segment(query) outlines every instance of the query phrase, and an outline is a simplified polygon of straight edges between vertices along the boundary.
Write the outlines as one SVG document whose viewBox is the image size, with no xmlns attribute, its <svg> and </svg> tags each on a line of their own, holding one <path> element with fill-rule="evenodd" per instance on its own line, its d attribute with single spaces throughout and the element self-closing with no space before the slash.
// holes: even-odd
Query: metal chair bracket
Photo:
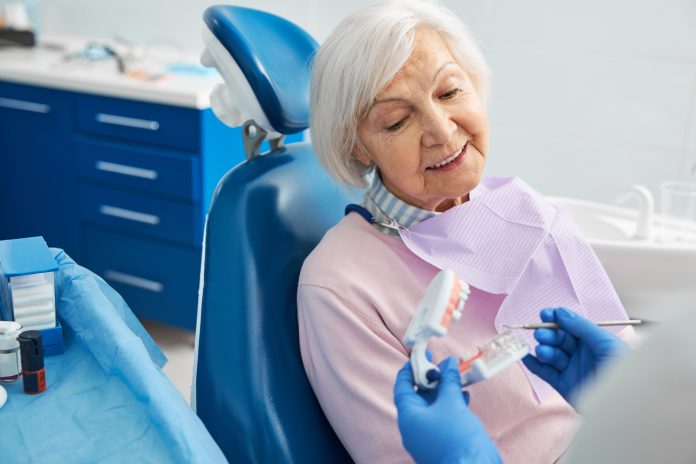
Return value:
<svg viewBox="0 0 696 464">
<path fill-rule="evenodd" d="M 262 144 L 267 138 L 269 133 L 252 120 L 247 120 L 242 127 L 242 136 L 246 159 L 249 160 L 256 158 L 260 156 L 260 148 Z M 283 136 L 269 140 L 271 150 L 275 150 L 283 146 L 285 137 L 283 134 Z"/>
</svg>

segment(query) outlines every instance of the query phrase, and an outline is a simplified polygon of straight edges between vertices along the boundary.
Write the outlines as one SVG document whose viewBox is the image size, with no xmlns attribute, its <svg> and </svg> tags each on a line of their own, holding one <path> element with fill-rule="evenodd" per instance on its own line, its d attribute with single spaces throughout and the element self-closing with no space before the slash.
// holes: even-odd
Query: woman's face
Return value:
<svg viewBox="0 0 696 464">
<path fill-rule="evenodd" d="M 413 53 L 395 77 L 376 98 L 368 114 L 358 125 L 358 136 L 363 146 L 354 148 L 353 156 L 365 165 L 375 162 L 385 186 L 395 195 L 406 202 L 424 209 L 442 211 L 469 199 L 467 194 L 477 186 L 482 175 L 488 144 L 487 116 L 484 107 L 467 73 L 456 62 L 445 43 L 437 33 L 426 30 L 417 30 Z"/>
</svg>

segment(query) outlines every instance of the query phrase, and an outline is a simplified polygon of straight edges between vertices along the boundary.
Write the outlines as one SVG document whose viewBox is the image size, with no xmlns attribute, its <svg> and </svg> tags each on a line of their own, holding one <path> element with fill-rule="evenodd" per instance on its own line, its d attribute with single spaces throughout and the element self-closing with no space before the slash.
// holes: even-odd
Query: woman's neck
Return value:
<svg viewBox="0 0 696 464">
<path fill-rule="evenodd" d="M 448 199 L 444 201 L 437 205 L 434 211 L 439 212 L 443 212 L 453 207 L 460 205 L 465 202 L 469 201 L 469 194 L 464 197 L 459 197 L 452 199 Z"/>
</svg>

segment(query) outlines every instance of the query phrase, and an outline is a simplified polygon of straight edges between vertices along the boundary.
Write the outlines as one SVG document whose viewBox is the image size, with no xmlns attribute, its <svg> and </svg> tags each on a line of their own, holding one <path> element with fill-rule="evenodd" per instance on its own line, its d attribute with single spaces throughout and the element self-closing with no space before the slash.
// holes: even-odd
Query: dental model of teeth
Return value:
<svg viewBox="0 0 696 464">
<path fill-rule="evenodd" d="M 428 343 L 431 337 L 442 337 L 447 333 L 450 323 L 459 320 L 470 292 L 469 286 L 452 271 L 446 269 L 439 272 L 427 287 L 424 295 L 420 301 L 404 336 L 404 345 L 411 348 L 410 360 L 415 384 L 420 388 L 427 389 L 435 388 L 440 378 L 439 368 L 426 357 Z M 477 353 L 466 358 L 460 358 L 459 365 L 462 386 L 467 386 L 492 377 L 520 360 L 530 352 L 528 344 L 511 332 L 503 332 L 479 348 Z"/>
<path fill-rule="evenodd" d="M 415 382 L 419 387 L 428 389 L 436 387 L 439 376 L 439 368 L 426 357 L 427 344 L 432 336 L 441 337 L 445 335 L 451 322 L 460 319 L 464 305 L 469 295 L 470 290 L 468 285 L 460 280 L 452 270 L 441 270 L 432 280 L 420 301 L 404 336 L 404 345 L 412 348 L 410 357 Z"/>
</svg>

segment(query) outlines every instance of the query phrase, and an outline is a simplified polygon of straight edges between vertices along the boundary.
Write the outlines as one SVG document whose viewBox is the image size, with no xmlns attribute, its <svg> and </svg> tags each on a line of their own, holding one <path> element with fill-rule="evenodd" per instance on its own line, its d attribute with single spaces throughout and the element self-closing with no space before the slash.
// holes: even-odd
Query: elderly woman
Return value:
<svg viewBox="0 0 696 464">
<path fill-rule="evenodd" d="M 393 228 L 386 226 L 392 221 L 408 228 L 469 200 L 469 194 L 481 181 L 488 150 L 488 126 L 486 108 L 489 68 L 465 25 L 448 10 L 428 1 L 393 1 L 362 9 L 344 20 L 323 45 L 315 58 L 311 102 L 311 136 L 321 162 L 336 180 L 353 187 L 368 187 L 362 204 L 376 220 L 371 224 L 358 214 L 349 214 L 329 232 L 305 262 L 300 279 L 298 297 L 301 349 L 307 375 L 328 419 L 353 458 L 359 462 L 402 462 L 410 460 L 401 443 L 392 396 L 393 377 L 410 355 L 402 340 L 419 299 L 438 269 L 412 253 Z M 539 404 L 522 365 L 516 365 L 490 380 L 470 387 L 472 409 L 482 420 L 506 462 L 553 463 L 565 452 L 577 428 L 577 417 L 572 408 L 556 393 Z M 435 360 L 474 351 L 497 334 L 493 321 L 505 297 L 473 288 L 461 320 L 451 326 L 447 337 L 430 342 Z"/>
</svg>

